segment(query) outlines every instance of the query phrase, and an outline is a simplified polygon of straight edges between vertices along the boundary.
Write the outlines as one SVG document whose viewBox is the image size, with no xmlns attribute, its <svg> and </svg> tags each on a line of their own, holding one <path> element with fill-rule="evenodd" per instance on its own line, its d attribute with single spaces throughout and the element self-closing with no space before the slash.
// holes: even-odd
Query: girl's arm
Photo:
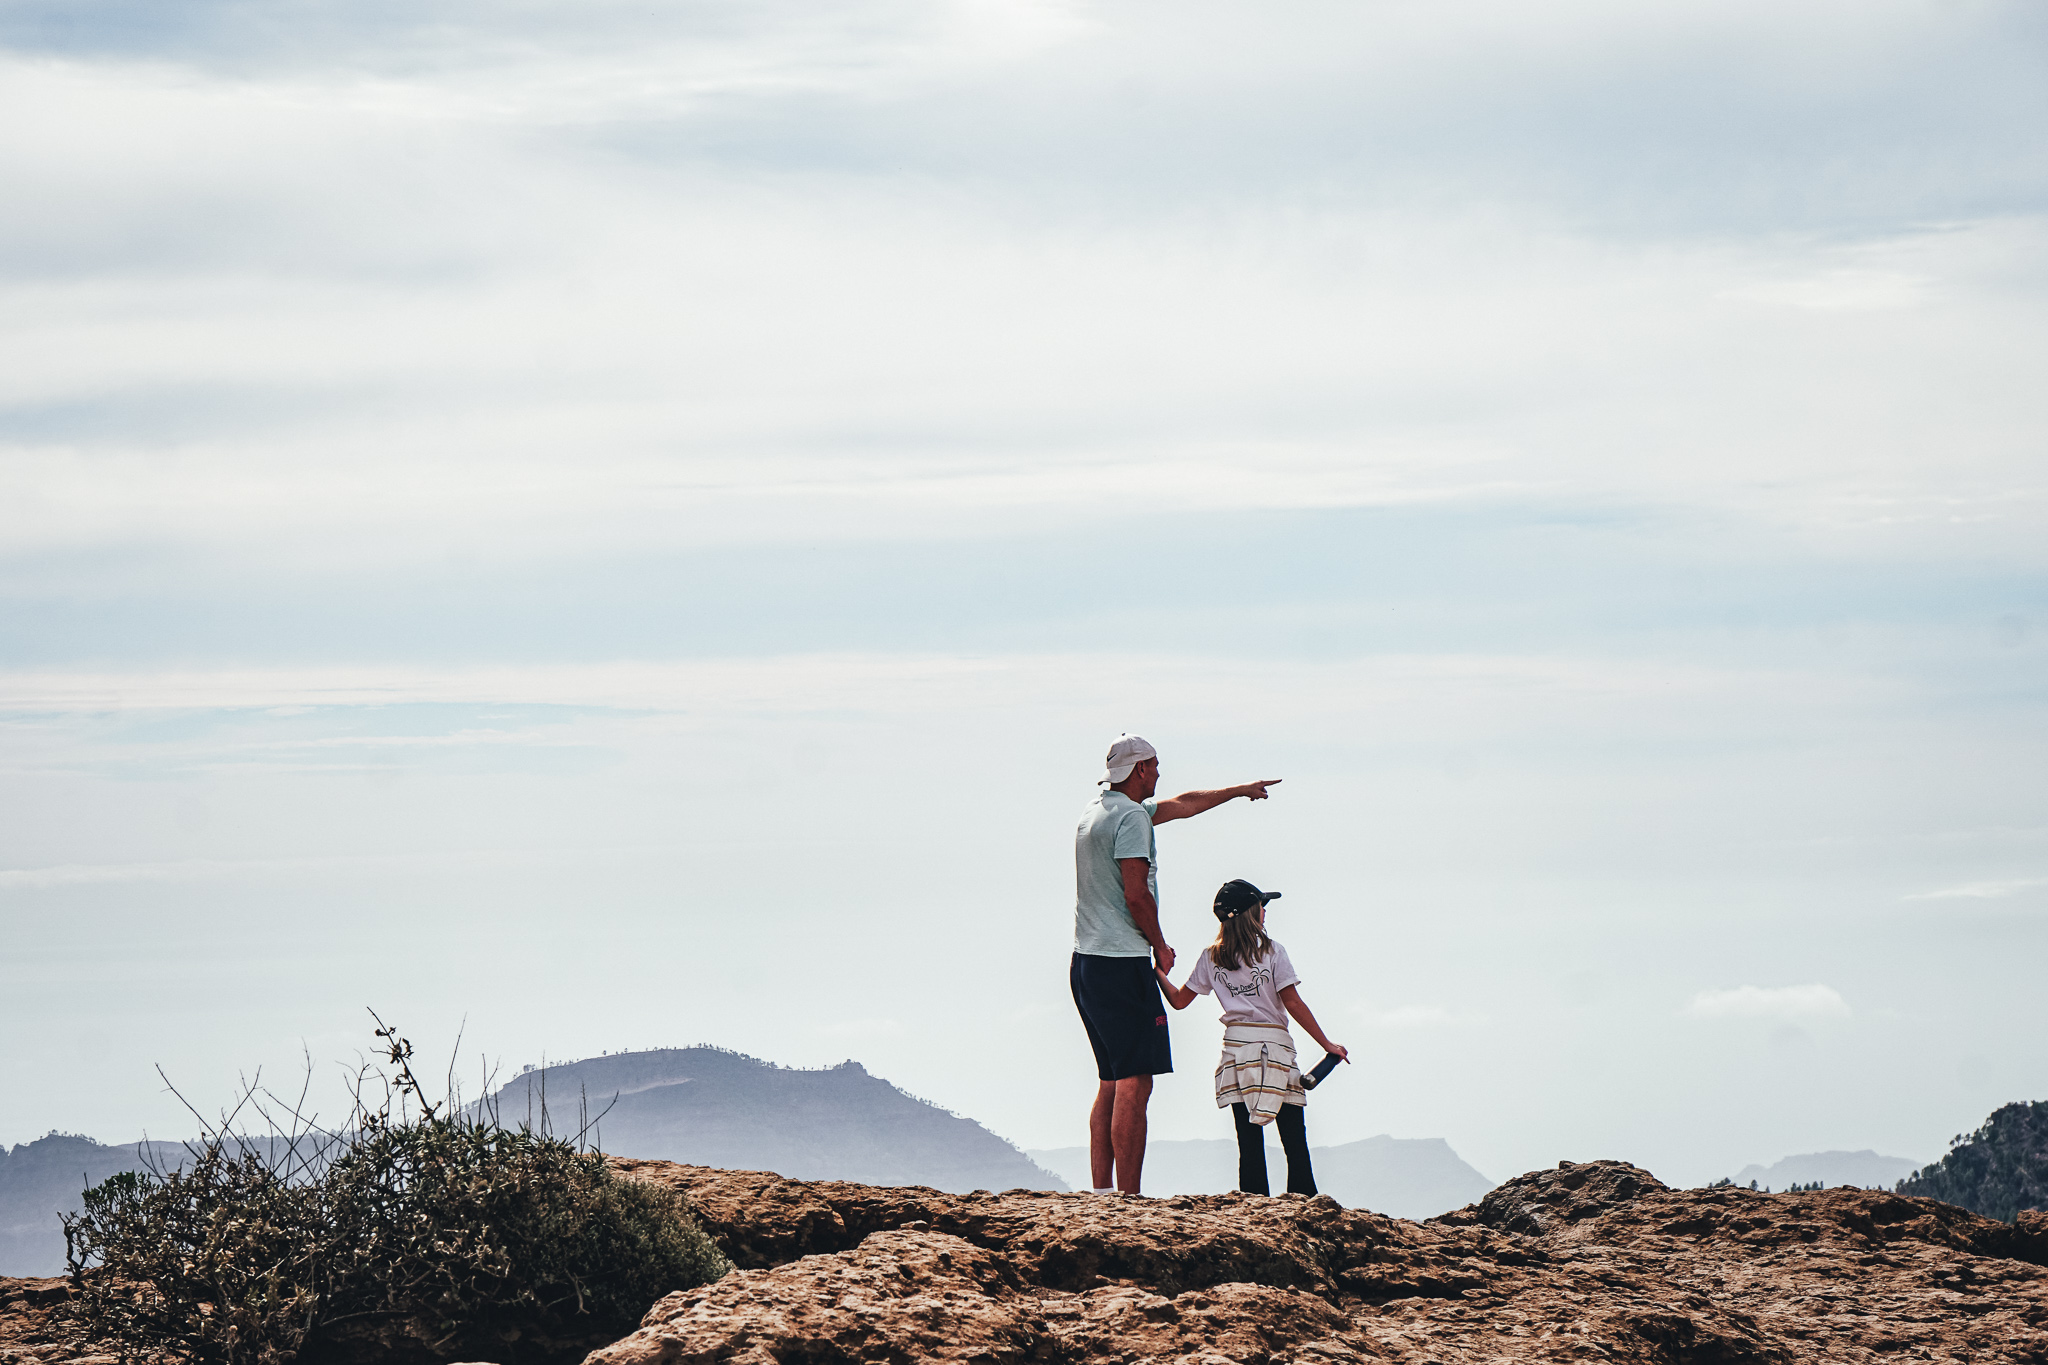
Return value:
<svg viewBox="0 0 2048 1365">
<path fill-rule="evenodd" d="M 1348 1062 L 1348 1051 L 1343 1045 L 1331 1042 L 1323 1032 L 1309 1008 L 1301 998 L 1297 986 L 1291 985 L 1278 992 L 1278 998 L 1289 1015 L 1302 1026 L 1314 1041 L 1322 1047 L 1326 1053 L 1338 1056 Z"/>
<path fill-rule="evenodd" d="M 1196 999 L 1196 993 L 1188 988 L 1174 986 L 1164 970 L 1155 969 L 1155 973 L 1167 1001 L 1176 1011 L 1184 1009 Z"/>
</svg>

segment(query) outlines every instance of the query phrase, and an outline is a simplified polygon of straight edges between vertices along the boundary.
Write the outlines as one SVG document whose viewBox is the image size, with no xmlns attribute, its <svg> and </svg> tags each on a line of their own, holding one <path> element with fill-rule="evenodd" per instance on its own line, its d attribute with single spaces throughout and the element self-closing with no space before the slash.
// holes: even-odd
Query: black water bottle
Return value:
<svg viewBox="0 0 2048 1365">
<path fill-rule="evenodd" d="M 1302 1076 L 1302 1085 L 1305 1090 L 1312 1090 L 1320 1084 L 1333 1072 L 1343 1059 L 1335 1054 L 1326 1054 L 1322 1061 L 1310 1072 Z"/>
</svg>

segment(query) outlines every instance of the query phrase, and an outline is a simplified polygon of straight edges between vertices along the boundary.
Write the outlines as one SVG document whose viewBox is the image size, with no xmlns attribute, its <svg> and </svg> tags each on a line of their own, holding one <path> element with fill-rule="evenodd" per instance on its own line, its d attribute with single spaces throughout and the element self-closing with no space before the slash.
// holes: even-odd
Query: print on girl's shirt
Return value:
<svg viewBox="0 0 2048 1365">
<path fill-rule="evenodd" d="M 1216 967 L 1212 948 L 1203 951 L 1185 985 L 1197 994 L 1215 994 L 1222 1009 L 1224 1023 L 1248 1023 L 1287 1028 L 1287 1015 L 1277 994 L 1296 984 L 1299 979 L 1284 948 L 1276 941 L 1263 959 L 1226 972 Z"/>
<path fill-rule="evenodd" d="M 1272 971 L 1262 963 L 1249 968 L 1249 980 L 1244 986 L 1230 985 L 1226 979 L 1223 983 L 1232 995 L 1240 997 L 1256 995 L 1264 982 L 1272 979 Z"/>
</svg>

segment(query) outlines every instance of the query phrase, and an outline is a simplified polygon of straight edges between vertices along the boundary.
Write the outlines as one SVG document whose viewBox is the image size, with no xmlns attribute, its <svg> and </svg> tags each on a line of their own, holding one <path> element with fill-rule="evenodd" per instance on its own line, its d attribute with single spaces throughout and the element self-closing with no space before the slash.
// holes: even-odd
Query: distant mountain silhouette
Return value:
<svg viewBox="0 0 2048 1365">
<path fill-rule="evenodd" d="M 823 1070 L 791 1069 L 718 1048 L 698 1047 L 615 1054 L 525 1072 L 493 1096 L 501 1121 L 510 1124 L 539 1119 L 543 1097 L 554 1132 L 575 1132 L 580 1108 L 598 1122 L 590 1138 L 610 1154 L 740 1169 L 770 1170 L 795 1179 L 840 1179 L 879 1185 L 925 1185 L 952 1192 L 1016 1188 L 1065 1189 L 1062 1181 L 980 1124 L 909 1095 L 852 1061 Z"/>
<path fill-rule="evenodd" d="M 0 1146 L 0 1276 L 58 1275 L 65 1270 L 65 1243 L 59 1215 L 83 1210 L 82 1192 L 118 1172 L 142 1168 L 151 1154 L 165 1166 L 177 1166 L 186 1157 L 181 1143 L 157 1143 L 108 1146 L 87 1137 L 53 1132 L 40 1139 L 8 1149 Z"/>
<path fill-rule="evenodd" d="M 522 1073 L 493 1097 L 504 1123 L 540 1122 L 544 1098 L 550 1127 L 559 1135 L 574 1136 L 584 1114 L 601 1119 L 587 1138 L 610 1154 L 742 1169 L 770 1170 L 796 1179 L 841 1179 L 876 1185 L 925 1185 L 951 1192 L 1018 1188 L 1065 1189 L 1063 1181 L 983 1126 L 907 1094 L 851 1061 L 823 1070 L 790 1069 L 722 1049 L 701 1047 L 608 1055 Z M 0 1152 L 0 1275 L 48 1275 L 64 1271 L 64 1242 L 59 1214 L 81 1210 L 83 1190 L 120 1171 L 142 1169 L 152 1157 L 164 1168 L 182 1165 L 187 1155 L 181 1143 L 106 1145 L 85 1136 L 55 1134 Z"/>
<path fill-rule="evenodd" d="M 1900 1179 L 1911 1174 L 1919 1163 L 1911 1158 L 1882 1155 L 1867 1149 L 1858 1152 L 1834 1151 L 1788 1156 L 1768 1166 L 1753 1164 L 1744 1168 L 1732 1178 L 1736 1185 L 1746 1186 L 1754 1180 L 1760 1188 L 1782 1191 L 1794 1185 L 1808 1185 L 1818 1182 L 1829 1188 L 1844 1186 L 1889 1189 Z"/>
<path fill-rule="evenodd" d="M 1382 1135 L 1311 1151 L 1320 1189 L 1348 1207 L 1366 1208 L 1389 1215 L 1420 1220 L 1480 1201 L 1496 1184 L 1463 1160 L 1443 1138 L 1401 1139 Z"/>
<path fill-rule="evenodd" d="M 1345 1205 L 1409 1219 L 1428 1218 L 1478 1201 L 1494 1184 L 1461 1159 L 1443 1139 L 1397 1139 L 1383 1135 L 1354 1142 L 1310 1149 L 1319 1190 Z M 1237 1189 L 1237 1150 L 1234 1138 L 1190 1140 L 1155 1140 L 1148 1144 L 1143 1174 L 1144 1193 L 1157 1196 L 1220 1193 Z M 1087 1147 L 1032 1150 L 1026 1154 L 1080 1188 L 1087 1188 L 1090 1178 Z M 1268 1143 L 1268 1179 L 1274 1190 L 1285 1188 L 1285 1160 L 1276 1144 Z"/>
</svg>

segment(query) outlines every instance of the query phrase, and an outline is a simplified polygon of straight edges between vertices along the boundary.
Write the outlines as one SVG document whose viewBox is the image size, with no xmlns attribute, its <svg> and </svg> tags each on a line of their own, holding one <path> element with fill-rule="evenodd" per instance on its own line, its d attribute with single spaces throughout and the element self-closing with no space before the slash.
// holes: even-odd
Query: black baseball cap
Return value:
<svg viewBox="0 0 2048 1365">
<path fill-rule="evenodd" d="M 1263 892 L 1249 881 L 1234 879 L 1223 884 L 1214 898 L 1213 911 L 1218 921 L 1225 921 L 1245 911 L 1258 907 L 1282 895 L 1278 892 Z"/>
</svg>

